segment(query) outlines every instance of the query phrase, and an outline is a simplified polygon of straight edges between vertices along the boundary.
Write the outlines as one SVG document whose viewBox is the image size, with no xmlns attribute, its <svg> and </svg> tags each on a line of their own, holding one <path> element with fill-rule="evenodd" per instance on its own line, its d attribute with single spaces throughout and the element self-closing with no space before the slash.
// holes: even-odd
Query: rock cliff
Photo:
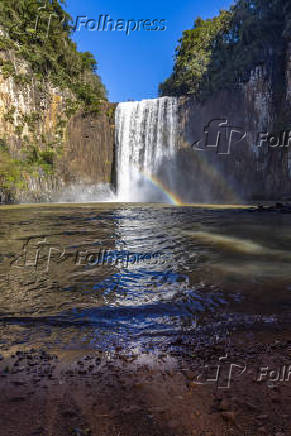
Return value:
<svg viewBox="0 0 291 436">
<path fill-rule="evenodd" d="M 192 96 L 179 98 L 179 150 L 177 156 L 177 178 L 179 182 L 175 188 L 176 192 L 188 201 L 213 200 L 218 198 L 222 201 L 291 198 L 291 75 L 291 43 L 284 58 L 287 62 L 282 66 L 277 63 L 278 57 L 270 52 L 269 62 L 256 68 L 251 74 L 249 81 L 240 83 L 236 87 L 221 90 L 202 102 Z M 278 94 L 278 81 L 280 81 L 281 90 Z"/>
<path fill-rule="evenodd" d="M 0 158 L 1 162 L 0 187 L 0 202 L 25 201 L 49 201 L 64 185 L 80 181 L 90 184 L 101 182 L 111 183 L 114 176 L 114 105 L 104 101 L 97 112 L 85 112 L 80 110 L 75 113 L 75 97 L 69 90 L 64 90 L 54 86 L 49 81 L 38 81 L 32 73 L 28 64 L 6 52 L 4 64 L 9 61 L 14 65 L 14 75 L 6 75 L 2 64 L 0 75 Z"/>
</svg>

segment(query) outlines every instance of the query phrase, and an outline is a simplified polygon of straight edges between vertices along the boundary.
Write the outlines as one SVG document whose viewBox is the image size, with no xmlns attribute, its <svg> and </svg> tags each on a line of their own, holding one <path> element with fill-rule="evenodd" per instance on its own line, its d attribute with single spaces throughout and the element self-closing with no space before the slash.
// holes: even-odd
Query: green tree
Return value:
<svg viewBox="0 0 291 436">
<path fill-rule="evenodd" d="M 192 94 L 196 95 L 211 93 L 216 90 L 233 84 L 239 81 L 248 80 L 251 70 L 258 65 L 263 65 L 272 50 L 280 59 L 280 52 L 283 53 L 286 46 L 286 38 L 291 38 L 291 6 L 289 0 L 239 0 L 227 11 L 220 11 L 219 16 L 209 20 L 196 19 L 193 29 L 184 31 L 177 47 L 173 72 L 169 78 L 159 86 L 159 95 L 179 95 Z"/>
<path fill-rule="evenodd" d="M 2 46 L 12 47 L 16 55 L 26 60 L 31 66 L 37 77 L 51 81 L 57 86 L 63 88 L 70 88 L 81 102 L 89 111 L 91 102 L 96 110 L 96 102 L 106 99 L 106 91 L 97 72 L 97 64 L 93 55 L 89 52 L 81 53 L 77 51 L 76 44 L 72 41 L 71 36 L 73 29 L 70 15 L 63 9 L 64 0 L 48 0 L 45 6 L 43 0 L 1 0 L 0 7 L 0 19 L 6 33 Z M 85 86 L 87 92 L 83 92 Z"/>
</svg>

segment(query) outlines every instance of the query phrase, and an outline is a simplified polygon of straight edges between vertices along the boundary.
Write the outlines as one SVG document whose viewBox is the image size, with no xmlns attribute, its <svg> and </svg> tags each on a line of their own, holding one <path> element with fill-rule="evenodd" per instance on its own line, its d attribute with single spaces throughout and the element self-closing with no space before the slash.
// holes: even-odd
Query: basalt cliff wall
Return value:
<svg viewBox="0 0 291 436">
<path fill-rule="evenodd" d="M 65 185 L 77 183 L 81 180 L 84 184 L 111 183 L 114 179 L 114 111 L 115 105 L 104 101 L 100 106 L 100 110 L 94 112 L 74 111 L 74 97 L 70 91 L 57 88 L 47 81 L 38 81 L 31 72 L 28 64 L 13 56 L 13 53 L 2 52 L 2 66 L 0 66 L 0 203 L 19 202 L 50 201 Z M 8 57 L 14 68 L 14 75 L 5 73 L 5 63 Z"/>
<path fill-rule="evenodd" d="M 98 115 L 79 113 L 72 118 L 68 124 L 68 134 L 65 158 L 61 163 L 64 167 L 64 172 L 66 176 L 65 182 L 81 183 L 91 185 L 102 183 L 106 183 L 111 184 L 113 188 L 115 184 L 115 131 L 114 118 L 115 104 L 111 103 L 105 103 Z"/>
<path fill-rule="evenodd" d="M 247 82 L 239 83 L 234 87 L 222 90 L 203 101 L 193 97 L 180 97 L 178 106 L 179 126 L 179 148 L 176 159 L 177 170 L 175 191 L 186 201 L 225 201 L 291 199 L 291 117 L 291 44 L 289 44 L 282 65 L 282 55 L 278 58 L 275 53 L 270 52 L 266 63 L 255 69 Z"/>
</svg>

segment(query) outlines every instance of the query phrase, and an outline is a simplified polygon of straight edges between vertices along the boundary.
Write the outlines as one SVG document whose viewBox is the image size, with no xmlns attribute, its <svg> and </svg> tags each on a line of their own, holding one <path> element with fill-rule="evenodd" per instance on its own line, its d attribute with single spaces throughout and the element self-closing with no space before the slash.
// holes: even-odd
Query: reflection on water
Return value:
<svg viewBox="0 0 291 436">
<path fill-rule="evenodd" d="M 276 214 L 263 215 L 243 208 L 172 207 L 156 205 L 91 204 L 81 205 L 55 205 L 0 208 L 0 313 L 1 349 L 18 344 L 74 348 L 122 345 L 151 347 L 168 342 L 179 335 L 194 335 L 205 330 L 209 336 L 238 323 L 247 326 L 259 318 L 266 322 L 273 322 L 288 313 L 290 308 L 291 273 L 290 262 L 291 216 Z"/>
</svg>

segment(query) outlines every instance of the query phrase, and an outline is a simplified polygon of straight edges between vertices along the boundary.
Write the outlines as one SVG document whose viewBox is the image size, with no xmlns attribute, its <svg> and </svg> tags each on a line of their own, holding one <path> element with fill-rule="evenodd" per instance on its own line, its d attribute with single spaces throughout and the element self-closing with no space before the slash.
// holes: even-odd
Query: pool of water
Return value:
<svg viewBox="0 0 291 436">
<path fill-rule="evenodd" d="M 262 213 L 249 207 L 197 206 L 178 207 L 155 204 L 88 203 L 84 204 L 59 204 L 6 207 L 0 208 L 0 351 L 16 346 L 66 348 L 99 348 L 122 347 L 155 349 L 172 343 L 178 337 L 189 337 L 193 340 L 209 340 L 238 327 L 248 329 L 259 323 L 271 325 L 289 317 L 291 284 L 291 215 L 277 211 Z"/>
</svg>

